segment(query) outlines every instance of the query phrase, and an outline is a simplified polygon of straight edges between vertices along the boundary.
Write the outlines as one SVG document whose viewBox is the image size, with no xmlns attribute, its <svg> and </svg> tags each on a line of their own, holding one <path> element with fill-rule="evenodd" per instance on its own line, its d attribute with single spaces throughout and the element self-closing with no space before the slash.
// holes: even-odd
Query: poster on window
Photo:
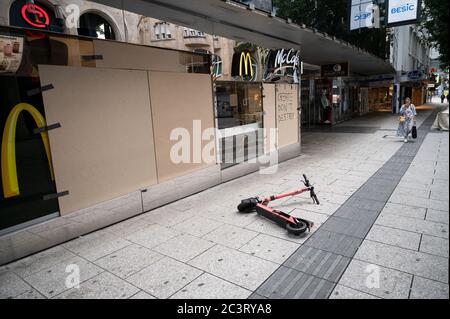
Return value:
<svg viewBox="0 0 450 319">
<path fill-rule="evenodd" d="M 12 36 L 0 35 L 0 73 L 13 73 L 17 72 L 21 64 L 23 53 L 24 39 L 21 37 Z"/>
</svg>

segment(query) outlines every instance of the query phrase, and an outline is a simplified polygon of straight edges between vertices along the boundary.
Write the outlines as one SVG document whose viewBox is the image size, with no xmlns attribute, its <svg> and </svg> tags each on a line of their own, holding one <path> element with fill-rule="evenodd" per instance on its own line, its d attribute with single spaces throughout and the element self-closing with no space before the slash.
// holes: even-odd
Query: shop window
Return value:
<svg viewBox="0 0 450 319">
<path fill-rule="evenodd" d="M 226 168 L 255 158 L 263 154 L 264 150 L 263 136 L 262 132 L 263 122 L 262 89 L 261 84 L 241 82 L 222 82 L 216 82 L 217 110 L 217 115 L 218 127 L 221 132 L 222 137 L 220 141 L 221 149 L 221 156 L 222 168 Z"/>
<path fill-rule="evenodd" d="M 154 24 L 154 31 L 155 39 L 158 40 L 169 40 L 173 38 L 171 33 L 169 24 L 165 22 L 159 22 Z"/>
<path fill-rule="evenodd" d="M 107 20 L 99 15 L 92 13 L 86 13 L 80 16 L 80 26 L 78 30 L 79 35 L 85 36 L 102 39 L 116 40 L 116 36 L 112 26 Z"/>
<path fill-rule="evenodd" d="M 219 55 L 214 55 L 213 58 L 213 77 L 216 79 L 222 76 L 223 64 L 223 62 Z"/>
</svg>

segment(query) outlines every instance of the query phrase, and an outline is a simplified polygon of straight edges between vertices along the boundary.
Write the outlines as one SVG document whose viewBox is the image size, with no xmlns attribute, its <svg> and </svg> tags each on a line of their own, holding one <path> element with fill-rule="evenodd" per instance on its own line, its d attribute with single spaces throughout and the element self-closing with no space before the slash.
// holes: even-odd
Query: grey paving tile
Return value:
<svg viewBox="0 0 450 319">
<path fill-rule="evenodd" d="M 41 299 L 45 299 L 45 297 L 40 293 L 36 290 L 32 289 L 32 290 L 26 292 L 14 298 L 15 299 L 25 299 L 30 300 Z"/>
<path fill-rule="evenodd" d="M 274 263 L 222 246 L 217 245 L 189 262 L 189 264 L 202 270 L 240 286 L 253 291 L 267 278 L 277 269 L 278 265 Z"/>
<path fill-rule="evenodd" d="M 410 298 L 413 299 L 449 299 L 449 286 L 450 285 L 415 276 L 413 280 L 413 283 Z"/>
<path fill-rule="evenodd" d="M 286 259 L 300 247 L 300 245 L 293 242 L 262 234 L 260 234 L 242 247 L 239 250 L 248 254 L 280 264 L 286 261 Z"/>
<path fill-rule="evenodd" d="M 347 257 L 352 257 L 358 249 L 358 248 L 362 241 L 362 239 L 319 229 L 320 230 L 312 235 L 311 240 L 308 240 L 304 245 L 318 249 L 330 252 Z"/>
<path fill-rule="evenodd" d="M 104 270 L 89 262 L 79 257 L 75 257 L 75 258 L 68 260 L 44 270 L 24 278 L 27 282 L 47 298 L 51 298 L 71 288 L 69 279 L 71 275 L 77 275 L 69 266 L 77 266 L 79 270 L 79 282 L 81 283 L 103 272 Z"/>
<path fill-rule="evenodd" d="M 360 291 L 340 285 L 336 285 L 335 289 L 334 290 L 330 296 L 329 299 L 353 299 L 351 300 L 360 299 L 380 299 L 380 298 Z"/>
<path fill-rule="evenodd" d="M 20 276 L 25 277 L 62 262 L 72 258 L 76 256 L 73 253 L 61 246 L 57 246 L 47 250 L 30 256 L 13 263 L 6 266 L 5 268 L 13 271 Z"/>
<path fill-rule="evenodd" d="M 409 295 L 409 288 L 410 288 L 413 276 L 399 271 L 390 269 L 354 259 L 350 264 L 338 284 L 348 287 L 382 298 L 389 299 L 407 299 Z"/>
<path fill-rule="evenodd" d="M 137 293 L 140 290 L 121 279 L 108 272 L 105 272 L 81 284 L 79 289 L 73 288 L 57 296 L 56 299 L 127 299 Z"/>
<path fill-rule="evenodd" d="M 131 244 L 130 242 L 123 239 L 110 234 L 104 231 L 98 231 L 81 237 L 67 243 L 63 244 L 63 247 L 80 256 L 88 260 L 93 261 Z"/>
<path fill-rule="evenodd" d="M 422 240 L 420 246 L 420 251 L 448 258 L 449 256 L 449 241 L 450 240 L 437 237 L 427 236 L 428 235 L 423 235 Z"/>
<path fill-rule="evenodd" d="M 175 260 L 171 258 L 166 257 L 135 274 L 127 278 L 127 281 L 138 287 L 148 293 L 158 298 L 165 299 L 169 297 L 176 292 L 188 284 L 203 273 L 203 272 L 188 265 Z"/>
<path fill-rule="evenodd" d="M 247 243 L 258 235 L 258 233 L 250 230 L 241 228 L 231 225 L 223 225 L 209 233 L 202 238 L 234 249 L 238 249 Z"/>
<path fill-rule="evenodd" d="M 436 222 L 438 223 L 449 224 L 449 213 L 447 212 L 428 209 L 427 212 L 426 216 L 426 220 Z"/>
<path fill-rule="evenodd" d="M 138 217 L 132 218 L 122 222 L 116 224 L 106 228 L 104 230 L 114 235 L 124 238 L 137 232 L 147 227 L 152 224 L 146 221 L 144 221 L 140 216 Z"/>
<path fill-rule="evenodd" d="M 207 218 L 203 217 L 199 217 L 195 216 L 183 222 L 172 227 L 174 229 L 180 232 L 186 233 L 194 236 L 201 237 L 212 231 L 222 225 L 223 223 Z"/>
<path fill-rule="evenodd" d="M 109 255 L 103 257 L 93 262 L 97 265 L 123 279 L 128 277 L 155 262 L 163 258 L 164 256 L 144 247 L 134 244 L 132 244 Z"/>
<path fill-rule="evenodd" d="M 149 225 L 148 227 L 126 237 L 126 239 L 132 242 L 143 246 L 148 248 L 152 248 L 161 244 L 171 239 L 180 235 L 179 232 L 169 228 L 159 225 L 155 224 L 153 225 Z"/>
<path fill-rule="evenodd" d="M 296 209 L 289 213 L 293 216 L 307 220 L 313 222 L 315 226 L 316 225 L 318 226 L 322 224 L 327 220 L 328 220 L 330 216 L 328 215 L 309 211 L 301 209 Z"/>
<path fill-rule="evenodd" d="M 142 221 L 149 223 L 155 223 L 166 227 L 175 225 L 185 221 L 192 217 L 191 213 L 184 211 L 180 211 L 174 208 L 168 206 L 164 206 L 164 207 L 151 211 L 143 215 Z"/>
<path fill-rule="evenodd" d="M 421 239 L 421 235 L 418 233 L 412 232 L 376 225 L 374 225 L 368 234 L 366 239 L 387 244 L 407 249 L 418 250 Z"/>
<path fill-rule="evenodd" d="M 342 206 L 347 207 L 351 207 L 358 208 L 363 210 L 367 210 L 379 212 L 383 209 L 385 205 L 385 201 L 378 201 L 367 199 L 363 199 L 355 197 L 352 197 Z"/>
<path fill-rule="evenodd" d="M 314 227 L 311 231 L 311 233 L 306 233 L 300 236 L 296 236 L 291 234 L 287 232 L 287 230 L 283 228 L 271 221 L 260 216 L 255 222 L 247 226 L 246 229 L 247 229 L 260 233 L 280 238 L 281 239 L 291 241 L 298 244 L 303 243 L 316 231 L 317 231 L 317 227 Z"/>
<path fill-rule="evenodd" d="M 323 224 L 321 228 L 326 231 L 333 232 L 345 235 L 359 238 L 364 239 L 369 231 L 373 223 L 363 221 L 344 218 L 332 216 Z"/>
<path fill-rule="evenodd" d="M 354 258 L 360 260 L 370 263 L 376 264 L 388 268 L 395 269 L 407 273 L 442 282 L 448 282 L 448 259 L 441 257 L 428 254 L 400 248 L 380 243 L 365 240 L 356 254 Z"/>
<path fill-rule="evenodd" d="M 426 199 L 414 196 L 414 194 L 408 195 L 401 194 L 397 194 L 392 196 L 389 200 L 389 202 L 396 203 L 409 206 L 426 208 L 443 211 L 448 212 L 449 210 L 449 201 L 443 201 L 430 199 Z"/>
<path fill-rule="evenodd" d="M 9 299 L 14 298 L 18 296 L 31 290 L 33 288 L 16 274 L 8 271 L 0 273 L 0 299 Z"/>
<path fill-rule="evenodd" d="M 338 217 L 349 219 L 356 221 L 359 221 L 367 223 L 373 223 L 377 218 L 379 214 L 379 212 L 378 211 L 374 211 L 364 210 L 359 208 L 353 207 L 346 207 L 344 206 L 337 210 L 333 216 Z"/>
<path fill-rule="evenodd" d="M 246 299 L 251 295 L 251 291 L 243 288 L 219 278 L 205 273 L 196 279 L 172 296 L 171 299 Z"/>
<path fill-rule="evenodd" d="M 381 213 L 381 215 L 389 214 L 394 215 L 406 217 L 414 218 L 422 220 L 426 218 L 425 217 L 427 210 L 426 208 L 407 206 L 399 204 L 391 203 L 387 203 L 385 207 L 383 209 Z"/>
<path fill-rule="evenodd" d="M 251 294 L 248 298 L 248 299 L 255 300 L 263 300 L 268 299 L 268 298 L 255 293 Z"/>
<path fill-rule="evenodd" d="M 322 279 L 320 279 L 311 275 L 305 274 L 293 269 L 284 267 L 280 267 L 256 292 L 258 294 L 271 299 L 326 299 L 331 293 L 334 287 L 332 283 Z"/>
<path fill-rule="evenodd" d="M 301 272 L 333 282 L 337 282 L 340 277 L 343 273 L 351 259 L 349 258 L 307 246 L 303 246 L 295 252 L 283 265 L 284 266 L 295 269 Z"/>
<path fill-rule="evenodd" d="M 142 300 L 147 299 L 156 299 L 156 298 L 149 294 L 143 291 L 141 291 L 129 298 L 130 299 L 138 299 Z"/>
<path fill-rule="evenodd" d="M 449 238 L 448 225 L 419 219 L 393 215 L 389 214 L 381 214 L 377 220 L 375 224 L 379 225 L 413 232 L 420 233 L 443 238 Z"/>
<path fill-rule="evenodd" d="M 191 259 L 199 255 L 216 244 L 212 242 L 190 235 L 185 234 L 174 238 L 152 249 L 160 253 L 178 260 L 184 262 L 186 262 Z"/>
</svg>

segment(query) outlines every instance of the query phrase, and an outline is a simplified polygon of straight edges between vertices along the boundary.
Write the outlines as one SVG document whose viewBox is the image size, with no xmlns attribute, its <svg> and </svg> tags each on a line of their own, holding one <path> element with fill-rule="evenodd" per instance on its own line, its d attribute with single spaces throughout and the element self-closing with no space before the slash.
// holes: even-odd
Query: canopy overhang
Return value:
<svg viewBox="0 0 450 319">
<path fill-rule="evenodd" d="M 183 26 L 199 30 L 207 33 L 225 37 L 238 41 L 249 42 L 267 48 L 295 48 L 301 50 L 302 61 L 315 65 L 320 65 L 349 62 L 351 74 L 363 75 L 387 74 L 396 72 L 390 63 L 352 45 L 324 33 L 295 24 L 266 12 L 254 9 L 247 5 L 229 0 L 98 0 L 91 0 L 95 2 Z"/>
</svg>

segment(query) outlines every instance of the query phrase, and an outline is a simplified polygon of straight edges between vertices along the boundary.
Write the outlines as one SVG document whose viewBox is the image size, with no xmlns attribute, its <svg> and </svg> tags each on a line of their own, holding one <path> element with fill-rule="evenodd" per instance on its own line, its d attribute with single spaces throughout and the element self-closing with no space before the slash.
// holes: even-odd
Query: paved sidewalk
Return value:
<svg viewBox="0 0 450 319">
<path fill-rule="evenodd" d="M 277 175 L 253 174 L 210 189 L 198 194 L 5 266 L 0 269 L 0 298 L 233 298 L 266 297 L 255 293 L 277 273 L 293 255 L 301 253 L 316 234 L 323 233 L 349 199 L 405 145 L 400 140 L 383 136 L 395 134 L 397 117 L 389 114 L 376 114 L 349 121 L 328 132 L 308 132 L 303 135 L 303 156 L 280 165 Z M 350 254 L 337 254 L 333 260 L 342 268 L 331 277 L 325 273 L 321 274 L 312 267 L 310 273 L 299 272 L 297 279 L 305 278 L 301 288 L 319 298 L 413 298 L 448 297 L 448 133 L 434 132 L 428 133 L 410 167 L 399 177 L 400 181 L 367 234 L 357 237 L 362 243 Z M 236 212 L 236 207 L 241 199 L 258 195 L 266 195 L 299 188 L 302 173 L 307 174 L 316 187 L 322 205 L 314 206 L 307 195 L 279 201 L 280 208 L 293 214 L 314 221 L 317 225 L 310 235 L 301 238 L 289 236 L 286 231 L 255 214 L 245 215 Z M 73 273 L 75 265 L 80 271 L 81 281 L 80 288 L 68 288 L 67 281 Z M 419 113 L 419 125 L 432 113 L 429 109 Z M 380 273 L 371 284 L 367 285 L 368 275 Z M 319 291 L 327 292 L 320 296 Z"/>
</svg>

